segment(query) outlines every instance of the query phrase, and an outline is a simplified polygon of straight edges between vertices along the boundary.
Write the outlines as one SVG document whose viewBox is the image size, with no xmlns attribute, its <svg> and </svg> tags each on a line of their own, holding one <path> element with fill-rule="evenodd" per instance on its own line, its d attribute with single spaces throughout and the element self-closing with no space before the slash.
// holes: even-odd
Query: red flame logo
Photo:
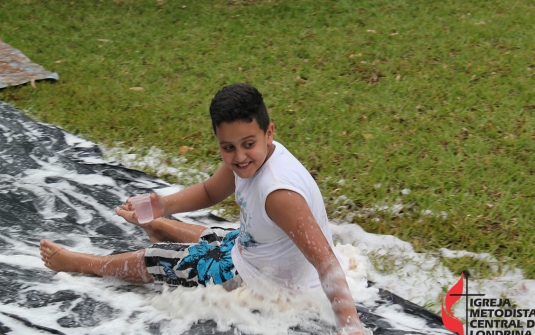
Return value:
<svg viewBox="0 0 535 335">
<path fill-rule="evenodd" d="M 464 328 L 462 322 L 457 318 L 453 315 L 452 308 L 455 303 L 460 299 L 463 292 L 464 284 L 464 272 L 460 278 L 458 282 L 449 290 L 442 304 L 442 320 L 445 327 L 449 330 L 457 333 L 460 335 L 464 335 Z"/>
</svg>

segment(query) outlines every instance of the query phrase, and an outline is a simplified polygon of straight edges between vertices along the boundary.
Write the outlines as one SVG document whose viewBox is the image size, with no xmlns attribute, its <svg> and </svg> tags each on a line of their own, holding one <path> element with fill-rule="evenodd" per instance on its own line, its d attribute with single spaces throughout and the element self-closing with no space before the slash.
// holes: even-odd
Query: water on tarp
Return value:
<svg viewBox="0 0 535 335">
<path fill-rule="evenodd" d="M 66 273 L 55 273 L 44 266 L 39 255 L 39 240 L 46 238 L 77 251 L 101 255 L 138 250 L 150 244 L 143 230 L 126 222 L 115 214 L 113 208 L 132 195 L 155 191 L 163 195 L 180 190 L 181 186 L 169 185 L 158 179 L 119 164 L 105 161 L 98 146 L 55 127 L 33 121 L 9 105 L 0 102 L 0 264 L 0 334 L 335 334 L 334 316 L 326 297 L 321 291 L 292 294 L 274 289 L 262 293 L 244 286 L 228 293 L 220 286 L 189 288 L 130 284 L 118 279 Z M 332 230 L 338 249 L 349 261 L 347 280 L 361 319 L 368 329 L 377 334 L 449 334 L 441 325 L 439 316 L 419 306 L 438 306 L 442 292 L 458 279 L 433 256 L 415 253 L 411 245 L 394 237 L 369 234 L 355 224 L 333 223 Z M 207 211 L 176 215 L 178 220 L 210 226 L 239 227 L 236 223 L 225 221 Z M 517 282 L 488 292 L 500 295 L 504 292 L 520 296 L 535 293 L 535 284 L 523 279 L 521 273 L 513 272 Z M 369 258 L 370 253 L 395 255 L 393 262 L 405 263 L 394 275 L 376 270 Z"/>
</svg>

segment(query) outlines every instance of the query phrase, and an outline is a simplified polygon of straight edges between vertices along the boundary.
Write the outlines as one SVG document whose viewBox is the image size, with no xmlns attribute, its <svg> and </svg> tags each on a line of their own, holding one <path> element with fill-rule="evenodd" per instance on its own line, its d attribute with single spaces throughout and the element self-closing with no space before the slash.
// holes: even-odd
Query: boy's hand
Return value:
<svg viewBox="0 0 535 335">
<path fill-rule="evenodd" d="M 137 219 L 137 216 L 134 211 L 132 204 L 129 204 L 127 199 L 127 203 L 121 205 L 116 207 L 115 210 L 116 214 L 122 217 L 128 222 L 136 225 L 140 225 Z"/>
<path fill-rule="evenodd" d="M 129 197 L 124 205 L 118 206 L 115 210 L 116 214 L 124 218 L 128 222 L 136 225 L 140 225 L 137 214 L 135 212 L 135 207 L 131 202 Z M 161 217 L 164 213 L 164 207 L 162 199 L 157 193 L 151 193 L 150 198 L 154 219 Z"/>
<path fill-rule="evenodd" d="M 155 219 L 163 216 L 165 211 L 165 203 L 162 198 L 158 194 L 154 193 L 150 193 L 150 198 L 154 219 Z"/>
</svg>

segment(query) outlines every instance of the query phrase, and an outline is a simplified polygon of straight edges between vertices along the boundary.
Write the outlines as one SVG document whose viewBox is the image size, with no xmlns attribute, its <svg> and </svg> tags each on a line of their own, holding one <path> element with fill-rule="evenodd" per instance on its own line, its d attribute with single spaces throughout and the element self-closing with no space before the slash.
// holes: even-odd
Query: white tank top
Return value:
<svg viewBox="0 0 535 335">
<path fill-rule="evenodd" d="M 268 195 L 275 190 L 284 189 L 293 191 L 301 195 L 307 203 L 315 219 L 338 258 L 341 259 L 333 246 L 332 236 L 322 196 L 318 186 L 304 166 L 283 146 L 274 140 L 275 148 L 273 153 L 258 171 L 251 178 L 243 179 L 235 175 L 235 198 L 240 207 L 240 233 L 232 250 L 232 259 L 237 270 L 247 285 L 259 280 L 269 283 L 273 282 L 282 288 L 297 289 L 301 287 L 316 288 L 320 286 L 318 273 L 284 231 L 277 226 L 269 217 L 265 209 L 265 202 Z M 343 265 L 347 261 L 341 260 Z"/>
</svg>

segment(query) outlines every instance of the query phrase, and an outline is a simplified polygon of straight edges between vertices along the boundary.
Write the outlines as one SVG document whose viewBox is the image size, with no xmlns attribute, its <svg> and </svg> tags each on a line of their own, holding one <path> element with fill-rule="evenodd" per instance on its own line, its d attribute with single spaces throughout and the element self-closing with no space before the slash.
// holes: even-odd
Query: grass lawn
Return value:
<svg viewBox="0 0 535 335">
<path fill-rule="evenodd" d="M 0 2 L 0 38 L 61 77 L 59 83 L 38 82 L 35 89 L 27 85 L 0 90 L 0 99 L 26 111 L 33 118 L 60 126 L 93 141 L 112 147 L 119 145 L 142 152 L 154 146 L 171 155 L 184 155 L 192 166 L 211 172 L 220 162 L 208 114 L 209 101 L 221 86 L 237 82 L 250 82 L 263 93 L 276 128 L 276 138 L 299 158 L 315 177 L 325 197 L 330 218 L 356 222 L 369 232 L 396 235 L 424 252 L 447 248 L 490 253 L 502 261 L 522 268 L 528 278 L 535 278 L 534 218 L 535 212 L 535 2 L 526 0 L 513 1 L 479 0 L 404 1 L 220 0 L 207 1 L 175 0 L 118 0 L 112 1 L 4 0 Z M 455 271 L 471 268 L 479 276 L 492 276 L 487 264 L 468 258 L 443 261 Z M 227 200 L 227 215 L 236 215 L 236 208 Z M 180 146 L 193 147 L 192 151 L 177 153 Z M 182 183 L 171 176 L 160 176 L 172 182 Z"/>
</svg>

